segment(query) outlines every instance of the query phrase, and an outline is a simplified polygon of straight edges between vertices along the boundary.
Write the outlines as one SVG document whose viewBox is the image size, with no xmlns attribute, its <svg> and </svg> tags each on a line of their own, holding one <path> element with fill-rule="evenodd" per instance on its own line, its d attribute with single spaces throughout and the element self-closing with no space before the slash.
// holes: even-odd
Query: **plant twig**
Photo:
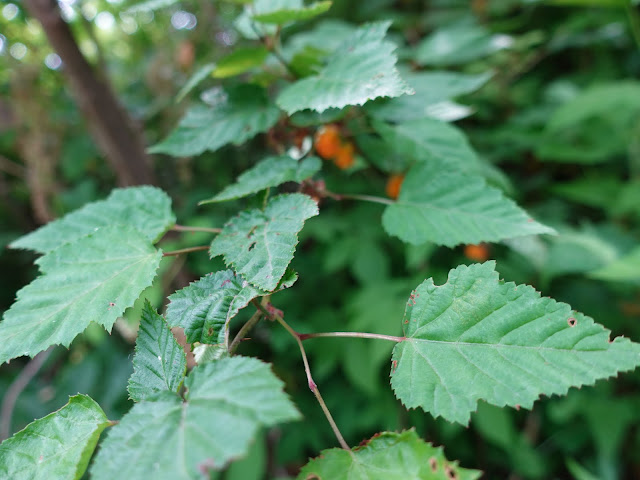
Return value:
<svg viewBox="0 0 640 480">
<path fill-rule="evenodd" d="M 0 155 L 0 170 L 19 178 L 25 178 L 27 174 L 26 168 L 22 165 L 7 158 L 7 157 Z"/>
<path fill-rule="evenodd" d="M 265 316 L 280 323 L 297 342 L 301 353 L 309 388 L 316 398 L 332 429 L 342 448 L 352 454 L 351 449 L 345 441 L 323 399 L 315 382 L 312 377 L 306 353 L 299 335 L 292 327 L 288 325 L 280 315 L 262 305 L 254 299 L 252 302 Z"/>
<path fill-rule="evenodd" d="M 311 333 L 305 334 L 297 333 L 298 337 L 303 341 L 310 338 L 325 337 L 341 337 L 362 338 L 377 339 L 390 341 L 398 343 L 406 340 L 406 337 L 400 337 L 381 334 L 360 332 L 323 332 L 319 333 Z"/>
<path fill-rule="evenodd" d="M 220 228 L 215 228 L 201 227 L 189 226 L 177 225 L 177 224 L 171 227 L 171 230 L 181 232 L 200 232 L 215 233 L 219 233 L 223 230 Z"/>
<path fill-rule="evenodd" d="M 15 405 L 19 396 L 29 383 L 37 374 L 52 352 L 54 348 L 53 346 L 39 353 L 28 362 L 9 387 L 4 397 L 0 411 L 0 441 L 9 437 L 11 432 L 11 419 Z"/>
<path fill-rule="evenodd" d="M 366 201 L 374 203 L 378 203 L 387 205 L 391 205 L 396 203 L 396 201 L 391 199 L 380 197 L 368 195 L 354 194 L 338 194 L 326 191 L 323 193 L 327 196 L 336 200 L 342 200 L 349 199 Z"/>
<path fill-rule="evenodd" d="M 195 246 L 197 247 L 192 247 L 171 251 L 162 253 L 164 257 L 169 256 L 174 256 L 186 253 L 188 253 L 207 250 L 211 247 L 208 246 Z"/>
<path fill-rule="evenodd" d="M 233 354 L 242 340 L 249 331 L 259 322 L 263 315 L 262 311 L 258 310 L 254 314 L 241 328 L 236 335 L 228 348 L 229 354 Z"/>
</svg>

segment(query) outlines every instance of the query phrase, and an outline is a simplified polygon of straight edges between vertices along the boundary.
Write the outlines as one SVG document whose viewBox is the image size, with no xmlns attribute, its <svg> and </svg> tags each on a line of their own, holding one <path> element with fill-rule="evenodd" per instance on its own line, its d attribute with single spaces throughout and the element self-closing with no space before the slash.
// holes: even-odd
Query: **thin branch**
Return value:
<svg viewBox="0 0 640 480">
<path fill-rule="evenodd" d="M 22 165 L 18 163 L 13 161 L 2 155 L 0 155 L 0 170 L 19 178 L 25 178 L 27 174 L 26 168 Z"/>
<path fill-rule="evenodd" d="M 163 253 L 163 257 L 170 256 L 174 256 L 182 254 L 207 250 L 211 247 L 207 246 L 195 246 L 197 247 L 192 247 L 166 252 Z"/>
<path fill-rule="evenodd" d="M 254 299 L 252 303 L 268 318 L 275 320 L 282 325 L 297 342 L 300 350 L 309 387 L 316 398 L 342 448 L 352 454 L 350 448 L 344 439 L 322 397 L 317 386 L 312 377 L 306 353 L 298 333 L 290 326 L 284 320 L 281 316 L 273 311 L 271 311 Z"/>
<path fill-rule="evenodd" d="M 233 340 L 228 348 L 229 354 L 233 354 L 242 340 L 246 335 L 261 319 L 263 315 L 262 311 L 258 310 L 254 314 L 241 328 Z"/>
<path fill-rule="evenodd" d="M 0 413 L 0 442 L 10 436 L 11 428 L 11 419 L 15 405 L 19 396 L 29 383 L 37 374 L 52 352 L 54 348 L 53 346 L 48 349 L 39 353 L 28 362 L 9 387 L 4 397 Z"/>
<path fill-rule="evenodd" d="M 222 230 L 222 228 L 215 228 L 201 227 L 189 226 L 177 225 L 177 224 L 170 228 L 171 230 L 181 232 L 199 232 L 216 233 L 220 233 Z"/>
<path fill-rule="evenodd" d="M 358 200 L 366 201 L 374 203 L 378 203 L 387 205 L 391 205 L 396 203 L 396 201 L 391 199 L 380 197 L 368 195 L 354 194 L 338 194 L 326 191 L 323 193 L 327 196 L 336 200 L 343 200 L 347 199 Z"/>
<path fill-rule="evenodd" d="M 321 333 L 313 333 L 303 334 L 297 333 L 298 337 L 303 341 L 310 338 L 325 337 L 341 337 L 362 338 L 377 339 L 390 341 L 398 343 L 406 340 L 406 337 L 391 336 L 389 335 L 371 333 L 359 332 L 323 332 Z"/>
</svg>

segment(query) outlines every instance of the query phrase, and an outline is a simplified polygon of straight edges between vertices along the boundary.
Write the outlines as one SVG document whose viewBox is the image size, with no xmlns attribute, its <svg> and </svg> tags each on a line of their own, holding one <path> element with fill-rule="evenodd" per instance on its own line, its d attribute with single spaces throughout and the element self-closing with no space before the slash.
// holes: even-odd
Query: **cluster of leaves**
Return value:
<svg viewBox="0 0 640 480">
<path fill-rule="evenodd" d="M 492 32 L 463 15 L 415 43 L 404 44 L 390 33 L 391 21 L 349 23 L 322 18 L 339 6 L 326 1 L 304 4 L 301 0 L 247 1 L 233 22 L 243 44 L 213 64 L 202 65 L 178 93 L 179 99 L 203 91 L 170 134 L 150 148 L 152 153 L 181 157 L 214 155 L 222 163 L 226 153 L 250 144 L 249 166 L 215 195 L 207 182 L 199 202 L 214 213 L 193 217 L 202 227 L 177 226 L 170 196 L 154 186 L 120 189 L 10 243 L 12 248 L 36 251 L 40 275 L 20 291 L 0 323 L 0 362 L 37 354 L 55 344 L 67 347 L 94 322 L 110 331 L 127 310 L 141 319 L 127 392 L 135 404 L 116 425 L 88 395 L 74 395 L 63 408 L 32 423 L 0 445 L 0 473 L 8 478 L 79 478 L 86 471 L 103 429 L 110 427 L 89 469 L 93 478 L 173 478 L 232 477 L 228 463 L 253 453 L 251 444 L 261 430 L 308 416 L 320 430 L 308 399 L 317 398 L 343 448 L 327 450 L 294 473 L 301 479 L 426 479 L 479 478 L 480 472 L 460 467 L 419 435 L 433 427 L 456 458 L 469 458 L 468 452 L 448 441 L 461 433 L 450 425 L 472 425 L 482 438 L 509 454 L 509 467 L 528 478 L 543 478 L 554 465 L 545 466 L 504 406 L 530 411 L 540 396 L 566 395 L 570 388 L 588 385 L 640 366 L 640 345 L 622 336 L 611 340 L 609 330 L 564 302 L 541 296 L 528 282 L 550 291 L 556 277 L 588 273 L 588 283 L 574 285 L 633 299 L 639 280 L 638 229 L 638 82 L 616 79 L 590 87 L 568 80 L 548 86 L 540 103 L 514 115 L 497 100 L 517 72 L 578 41 L 562 31 L 549 40 L 536 38 L 536 30 L 517 38 Z M 183 238 L 184 253 L 207 249 L 210 259 L 191 266 L 203 276 L 171 294 L 164 316 L 148 300 L 162 275 L 162 259 L 173 257 L 171 231 L 216 236 L 197 248 Z M 555 419 L 586 416 L 600 435 L 606 427 L 596 419 L 614 400 L 604 394 L 600 411 L 573 394 L 555 407 Z M 576 204 L 571 212 L 540 200 L 529 213 L 512 199 L 518 180 L 523 201 L 538 194 L 547 171 L 567 182 L 546 181 L 552 194 Z M 326 439 L 295 423 L 281 426 L 302 455 L 326 447 Z M 614 459 L 628 424 L 617 422 L 613 445 L 598 446 L 598 472 L 615 479 Z M 267 362 L 234 353 L 251 327 L 262 346 L 242 350 L 271 360 L 295 398 L 295 406 Z M 312 395 L 297 393 L 298 374 L 289 372 L 292 341 L 299 345 Z M 460 266 L 456 246 L 477 244 L 471 260 L 486 260 L 490 241 L 499 260 Z M 479 90 L 476 118 L 489 120 L 467 123 L 466 133 L 452 123 L 469 117 L 475 110 L 453 100 Z M 508 179 L 494 163 L 531 154 L 533 159 Z M 186 352 L 171 332 L 179 326 L 196 354 L 196 366 L 188 369 Z M 571 289 L 556 288 L 557 297 L 593 308 Z M 609 223 L 574 225 L 580 207 L 589 219 L 604 215 Z M 345 332 L 332 306 L 344 302 L 349 329 L 367 332 Z M 419 409 L 430 416 L 400 409 L 400 421 L 388 421 L 390 409 L 398 410 L 390 390 L 406 409 Z M 345 399 L 342 375 L 331 380 L 339 368 L 360 393 Z M 345 426 L 349 441 L 383 430 L 351 450 L 337 428 Z M 566 465 L 576 478 L 589 478 L 588 470 L 572 459 Z M 353 414 L 358 397 L 377 404 L 363 415 Z M 624 423 L 630 421 L 637 395 L 624 400 Z M 583 178 L 561 165 L 596 166 Z M 636 335 L 638 330 L 605 317 L 606 325 Z M 320 386 L 329 388 L 326 405 L 311 374 L 306 350 Z M 151 1 L 136 6 L 142 12 L 176 3 Z M 350 162 L 336 161 L 338 148 L 349 145 Z M 222 202 L 246 202 L 240 211 L 226 210 Z M 262 317 L 286 327 L 280 331 L 259 321 Z M 387 180 L 387 198 L 374 195 Z M 262 133 L 271 152 L 253 139 Z M 307 341 L 319 336 L 354 338 Z M 397 22 L 409 25 L 410 11 Z M 388 374 L 391 388 L 379 389 Z M 490 14 L 477 5 L 479 16 Z"/>
</svg>

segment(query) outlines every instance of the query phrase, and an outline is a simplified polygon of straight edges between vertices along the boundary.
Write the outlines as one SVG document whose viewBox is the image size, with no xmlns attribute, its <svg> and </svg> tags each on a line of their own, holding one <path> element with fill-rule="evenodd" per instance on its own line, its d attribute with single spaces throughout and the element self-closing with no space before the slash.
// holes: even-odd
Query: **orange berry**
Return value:
<svg viewBox="0 0 640 480">
<path fill-rule="evenodd" d="M 328 124 L 320 128 L 316 134 L 314 145 L 315 149 L 319 156 L 325 159 L 330 159 L 337 156 L 341 145 L 339 130 L 337 126 L 332 124 Z"/>
<path fill-rule="evenodd" d="M 386 193 L 388 197 L 393 199 L 397 199 L 404 179 L 404 174 L 393 174 L 388 178 L 385 189 Z"/>
<path fill-rule="evenodd" d="M 464 248 L 464 254 L 468 259 L 479 262 L 485 262 L 489 257 L 489 248 L 484 244 L 477 245 L 466 245 Z"/>
<path fill-rule="evenodd" d="M 353 144 L 350 142 L 348 142 L 339 146 L 337 154 L 335 155 L 334 162 L 337 167 L 343 170 L 350 168 L 354 163 L 354 153 L 355 149 Z"/>
</svg>

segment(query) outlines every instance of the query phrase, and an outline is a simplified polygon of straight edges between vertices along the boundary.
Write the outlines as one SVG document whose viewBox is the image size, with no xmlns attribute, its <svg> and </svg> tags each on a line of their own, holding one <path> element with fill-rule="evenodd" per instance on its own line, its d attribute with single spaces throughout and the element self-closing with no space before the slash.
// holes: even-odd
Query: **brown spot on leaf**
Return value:
<svg viewBox="0 0 640 480">
<path fill-rule="evenodd" d="M 436 459 L 433 457 L 432 456 L 429 460 L 429 464 L 432 471 L 435 472 L 437 471 L 437 467 L 438 467 Z"/>
</svg>

